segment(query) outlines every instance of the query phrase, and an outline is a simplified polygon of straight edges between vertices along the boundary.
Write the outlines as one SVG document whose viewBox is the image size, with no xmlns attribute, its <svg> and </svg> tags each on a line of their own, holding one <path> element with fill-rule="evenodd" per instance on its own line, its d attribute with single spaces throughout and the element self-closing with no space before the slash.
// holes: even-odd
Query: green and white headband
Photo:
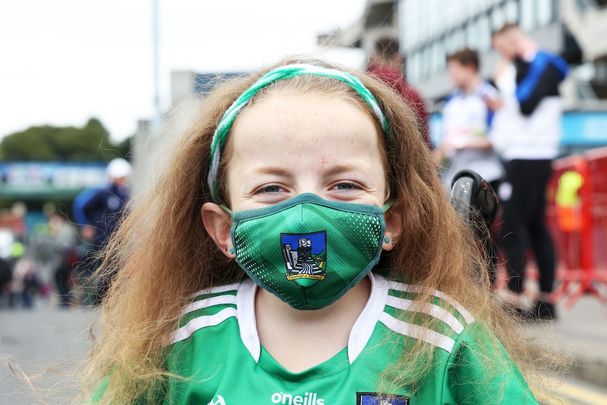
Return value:
<svg viewBox="0 0 607 405">
<path fill-rule="evenodd" d="M 334 69 L 308 64 L 290 64 L 271 70 L 255 82 L 252 86 L 245 90 L 225 112 L 214 133 L 210 149 L 211 159 L 207 180 L 212 200 L 218 203 L 220 202 L 217 180 L 220 163 L 221 155 L 227 142 L 229 132 L 238 114 L 260 90 L 276 81 L 293 78 L 297 76 L 308 75 L 322 76 L 342 81 L 356 91 L 361 98 L 369 107 L 377 119 L 387 139 L 391 137 L 389 124 L 375 97 L 363 84 L 359 79 L 349 73 Z"/>
</svg>

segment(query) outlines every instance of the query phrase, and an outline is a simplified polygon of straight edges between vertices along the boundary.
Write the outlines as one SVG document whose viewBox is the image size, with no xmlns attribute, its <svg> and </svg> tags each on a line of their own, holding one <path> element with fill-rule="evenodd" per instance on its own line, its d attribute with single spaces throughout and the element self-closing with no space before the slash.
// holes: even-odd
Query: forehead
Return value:
<svg viewBox="0 0 607 405">
<path fill-rule="evenodd" d="M 449 61 L 447 65 L 447 69 L 451 74 L 455 73 L 460 74 L 467 71 L 473 71 L 474 69 L 473 67 L 469 65 L 465 65 L 455 60 L 451 60 L 453 61 Z"/>
<path fill-rule="evenodd" d="M 348 96 L 315 92 L 298 93 L 281 90 L 276 91 L 263 97 L 244 109 L 234 123 L 231 134 L 234 149 L 260 149 L 260 147 L 273 149 L 277 146 L 282 149 L 287 148 L 291 144 L 303 142 L 307 144 L 322 145 L 325 149 L 334 146 L 346 149 L 355 146 L 377 149 L 380 133 L 376 121 L 360 101 Z"/>
<path fill-rule="evenodd" d="M 499 33 L 493 36 L 493 43 L 501 45 L 507 45 L 510 41 L 512 35 L 508 32 L 503 32 L 505 33 Z"/>
<path fill-rule="evenodd" d="M 452 69 L 456 69 L 464 66 L 459 61 L 455 60 L 452 59 L 447 62 L 447 68 Z"/>
</svg>

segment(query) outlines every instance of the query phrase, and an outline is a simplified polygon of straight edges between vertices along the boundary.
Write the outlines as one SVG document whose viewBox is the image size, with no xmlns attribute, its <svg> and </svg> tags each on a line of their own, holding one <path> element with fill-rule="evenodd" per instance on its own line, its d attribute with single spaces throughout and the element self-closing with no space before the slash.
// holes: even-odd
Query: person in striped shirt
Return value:
<svg viewBox="0 0 607 405">
<path fill-rule="evenodd" d="M 368 75 L 313 60 L 289 60 L 257 73 L 223 84 L 208 97 L 197 120 L 176 146 L 173 157 L 151 190 L 135 204 L 108 248 L 105 265 L 121 268 L 102 307 L 101 336 L 93 348 L 85 379 L 94 403 L 335 405 L 340 404 L 537 404 L 524 376 L 526 347 L 513 322 L 492 299 L 484 259 L 479 253 L 471 232 L 447 202 L 431 156 L 418 131 L 414 113 L 390 88 Z"/>
</svg>

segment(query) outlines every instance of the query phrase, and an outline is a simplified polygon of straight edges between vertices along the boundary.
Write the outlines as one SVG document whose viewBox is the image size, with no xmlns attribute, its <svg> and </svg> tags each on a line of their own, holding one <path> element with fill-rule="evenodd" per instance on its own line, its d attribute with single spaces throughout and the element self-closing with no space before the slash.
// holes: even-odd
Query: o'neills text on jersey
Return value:
<svg viewBox="0 0 607 405">
<path fill-rule="evenodd" d="M 277 392 L 271 395 L 271 399 L 272 403 L 276 404 L 295 405 L 325 405 L 325 400 L 322 398 L 318 398 L 318 394 L 311 392 L 307 392 L 303 395 L 294 395 L 286 393 L 281 392 Z"/>
</svg>

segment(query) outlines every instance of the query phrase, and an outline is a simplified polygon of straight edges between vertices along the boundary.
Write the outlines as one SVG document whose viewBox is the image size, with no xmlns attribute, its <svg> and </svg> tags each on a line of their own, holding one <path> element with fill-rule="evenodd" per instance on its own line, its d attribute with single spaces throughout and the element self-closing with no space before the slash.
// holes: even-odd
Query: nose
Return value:
<svg viewBox="0 0 607 405">
<path fill-rule="evenodd" d="M 314 173 L 310 171 L 306 173 L 299 173 L 300 175 L 296 179 L 296 191 L 297 195 L 309 193 L 325 198 L 326 197 L 325 192 L 323 185 L 321 181 L 321 177 Z"/>
</svg>

